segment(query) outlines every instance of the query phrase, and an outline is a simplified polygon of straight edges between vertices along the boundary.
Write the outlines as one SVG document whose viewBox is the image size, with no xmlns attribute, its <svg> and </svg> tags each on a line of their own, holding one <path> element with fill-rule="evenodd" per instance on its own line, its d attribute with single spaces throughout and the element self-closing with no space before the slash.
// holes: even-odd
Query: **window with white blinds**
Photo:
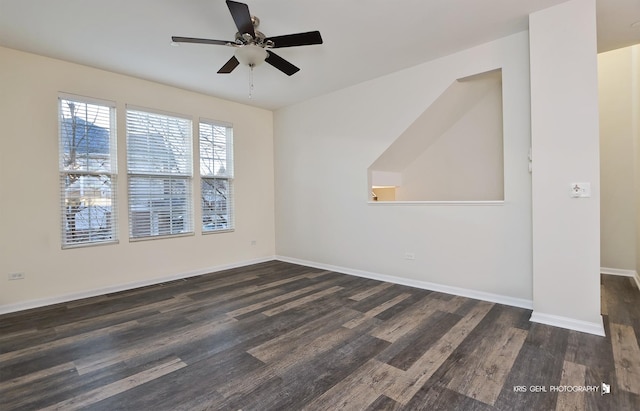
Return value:
<svg viewBox="0 0 640 411">
<path fill-rule="evenodd" d="M 200 120 L 199 129 L 199 142 L 201 189 L 202 233 L 230 230 L 234 229 L 233 206 L 233 142 L 233 130 L 231 125 L 205 120 Z"/>
<path fill-rule="evenodd" d="M 192 180 L 192 124 L 189 119 L 128 108 L 126 121 L 127 133 L 127 147 L 129 222 L 130 239 L 140 239 L 193 233 Z"/>
<path fill-rule="evenodd" d="M 117 181 L 115 117 L 115 104 L 111 103 L 85 100 L 80 98 L 61 96 L 59 100 L 59 163 L 61 199 L 62 243 L 63 248 L 100 243 L 117 242 L 117 209 L 116 205 Z"/>
</svg>

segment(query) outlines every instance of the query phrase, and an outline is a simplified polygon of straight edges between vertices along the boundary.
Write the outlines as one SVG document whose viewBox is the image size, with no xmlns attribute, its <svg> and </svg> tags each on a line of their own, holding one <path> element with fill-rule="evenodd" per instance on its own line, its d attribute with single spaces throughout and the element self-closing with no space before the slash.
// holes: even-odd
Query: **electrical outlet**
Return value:
<svg viewBox="0 0 640 411">
<path fill-rule="evenodd" d="M 415 260 L 415 254 L 410 252 L 405 252 L 404 255 L 404 259 L 409 260 Z"/>
<path fill-rule="evenodd" d="M 25 273 L 21 272 L 16 272 L 18 273 L 9 273 L 8 276 L 8 280 L 21 280 L 25 278 Z"/>
</svg>

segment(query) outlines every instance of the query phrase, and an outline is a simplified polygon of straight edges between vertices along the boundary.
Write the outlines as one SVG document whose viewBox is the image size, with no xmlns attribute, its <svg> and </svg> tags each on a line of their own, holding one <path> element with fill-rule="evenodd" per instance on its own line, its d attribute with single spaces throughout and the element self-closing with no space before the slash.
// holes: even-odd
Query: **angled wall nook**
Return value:
<svg viewBox="0 0 640 411">
<path fill-rule="evenodd" d="M 375 201 L 504 201 L 502 74 L 501 68 L 455 80 L 368 168 L 371 199 Z"/>
</svg>

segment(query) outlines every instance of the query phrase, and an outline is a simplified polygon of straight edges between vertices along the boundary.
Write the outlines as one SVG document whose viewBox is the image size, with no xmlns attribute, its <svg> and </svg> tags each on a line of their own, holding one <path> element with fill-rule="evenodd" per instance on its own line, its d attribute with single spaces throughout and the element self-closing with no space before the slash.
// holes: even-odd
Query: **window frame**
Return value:
<svg viewBox="0 0 640 411">
<path fill-rule="evenodd" d="M 118 187 L 117 114 L 116 103 L 112 101 L 65 93 L 58 93 L 57 103 L 58 119 L 58 176 L 60 187 L 60 233 L 61 249 L 67 249 L 114 244 L 119 243 Z M 65 119 L 73 119 L 77 118 L 84 121 L 86 128 L 84 132 L 86 139 L 89 128 L 95 126 L 97 121 L 108 121 L 108 127 L 96 126 L 108 133 L 106 153 L 92 153 L 88 151 L 91 144 L 85 139 L 87 151 L 84 158 L 86 164 L 82 165 L 82 159 L 77 160 L 76 170 L 69 170 L 65 164 L 66 146 L 68 142 L 64 141 L 63 130 L 66 126 Z M 86 222 L 89 226 L 85 233 L 89 238 L 84 241 L 69 241 L 69 216 L 68 196 L 70 185 L 80 181 L 80 196 L 86 191 L 96 190 L 96 186 L 91 184 L 84 184 L 85 179 L 100 179 L 107 177 L 102 182 L 108 181 L 109 196 L 104 196 L 101 188 L 99 197 L 89 195 L 84 200 L 80 197 L 80 203 L 77 207 L 86 207 L 73 214 L 77 214 L 89 209 L 89 216 Z M 91 215 L 91 209 L 109 206 L 109 210 L 104 212 L 103 218 L 109 228 L 90 228 L 96 220 Z M 67 111 L 63 107 L 63 102 L 70 102 L 84 106 L 85 119 L 75 114 L 70 113 L 69 117 L 65 117 L 65 112 L 72 110 L 71 106 Z M 108 116 L 100 115 L 99 111 L 92 113 L 94 120 L 87 128 L 89 115 L 88 106 L 97 106 L 101 109 L 108 109 Z M 108 169 L 94 169 L 90 164 L 91 160 L 104 163 L 108 161 Z M 109 205 L 85 205 L 84 202 L 93 202 L 106 199 Z M 74 216 L 74 226 L 79 222 Z M 69 178 L 75 181 L 69 183 Z"/>
<path fill-rule="evenodd" d="M 193 121 L 190 116 L 130 105 L 125 106 L 127 176 L 128 229 L 130 242 L 182 237 L 195 235 L 194 225 L 193 188 L 193 166 L 194 162 L 193 139 Z M 148 170 L 137 170 L 140 164 L 144 164 L 144 160 L 135 164 L 134 155 L 140 157 L 140 153 L 134 154 L 132 132 L 131 116 L 141 117 L 145 115 L 174 120 L 178 122 L 183 121 L 187 129 L 177 149 L 185 151 L 172 159 L 175 163 L 184 162 L 182 171 L 173 173 Z M 145 197 L 138 194 L 141 190 L 133 190 L 134 182 L 148 183 L 149 196 L 145 198 L 149 204 L 155 201 L 152 191 L 158 180 L 162 180 L 164 201 L 169 201 L 169 205 L 148 205 L 148 232 L 135 236 L 135 228 L 145 223 L 143 214 L 138 218 L 134 216 L 135 208 L 140 205 L 133 204 L 137 199 L 144 201 Z M 180 196 L 173 193 L 173 183 L 183 181 L 184 195 Z M 177 220 L 174 211 L 184 211 L 182 220 L 174 233 L 174 226 Z M 169 138 L 163 137 L 163 143 L 165 147 L 172 147 L 174 135 Z M 176 200 L 181 200 L 181 196 L 184 201 L 184 206 L 180 208 L 171 204 Z M 149 165 L 162 168 L 163 163 L 149 163 Z M 146 135 L 145 140 L 151 140 L 150 135 Z M 166 161 L 168 157 L 163 157 L 159 160 Z M 171 156 L 175 156 L 176 152 L 172 150 Z M 169 194 L 167 198 L 167 187 L 169 187 Z M 152 144 L 148 143 L 150 150 Z M 139 145 L 139 140 L 134 143 Z M 185 229 L 180 230 L 180 225 Z M 146 158 L 154 158 L 150 155 Z"/>
<path fill-rule="evenodd" d="M 201 219 L 200 223 L 201 233 L 205 235 L 235 231 L 235 210 L 234 173 L 233 124 L 226 122 L 204 118 L 200 118 L 198 125 L 198 154 L 200 185 L 200 205 Z M 226 186 L 225 209 L 224 217 L 221 218 L 225 223 L 208 222 L 211 214 L 205 210 L 205 200 L 204 185 L 208 182 L 213 187 L 217 181 L 224 182 Z M 215 159 L 215 148 L 211 147 L 210 152 L 212 157 L 203 157 L 203 151 L 204 147 L 203 126 L 212 128 L 211 133 L 212 140 L 214 137 L 214 128 L 225 128 L 224 139 L 224 159 Z M 215 171 L 217 162 L 224 166 L 224 173 L 219 173 Z M 204 164 L 205 158 L 212 161 L 209 165 Z M 207 224 L 213 224 L 213 227 L 209 229 L 204 229 Z M 215 141 L 207 141 L 211 146 L 215 146 Z M 224 227 L 216 227 L 216 224 L 224 224 Z M 208 169 L 211 172 L 204 172 Z M 216 218 L 217 221 L 221 220 Z"/>
</svg>

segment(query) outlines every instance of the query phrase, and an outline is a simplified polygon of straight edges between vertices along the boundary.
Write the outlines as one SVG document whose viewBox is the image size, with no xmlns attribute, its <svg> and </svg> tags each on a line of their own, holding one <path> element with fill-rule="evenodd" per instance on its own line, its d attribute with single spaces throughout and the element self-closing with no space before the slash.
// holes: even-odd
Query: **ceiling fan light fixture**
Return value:
<svg viewBox="0 0 640 411">
<path fill-rule="evenodd" d="M 258 66 L 265 61 L 268 56 L 268 52 L 263 48 L 254 44 L 248 44 L 241 46 L 237 47 L 235 54 L 236 59 L 242 64 L 252 67 Z"/>
</svg>

